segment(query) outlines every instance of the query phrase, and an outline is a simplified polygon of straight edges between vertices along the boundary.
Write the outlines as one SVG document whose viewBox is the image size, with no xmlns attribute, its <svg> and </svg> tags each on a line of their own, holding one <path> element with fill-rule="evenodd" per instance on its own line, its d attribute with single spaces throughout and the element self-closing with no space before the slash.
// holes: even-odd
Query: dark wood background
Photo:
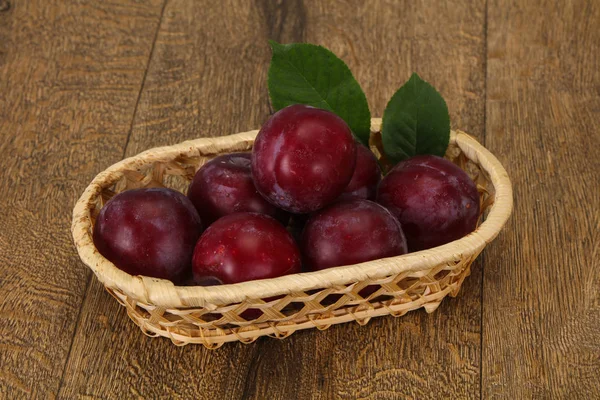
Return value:
<svg viewBox="0 0 600 400">
<path fill-rule="evenodd" d="M 595 0 L 328 1 L 56 0 L 0 0 L 0 359 L 0 398 L 220 398 L 224 399 L 567 398 L 600 398 L 600 126 L 600 2 Z M 325 45 L 346 61 L 367 94 L 373 115 L 380 116 L 393 91 L 415 71 L 435 85 L 448 101 L 453 126 L 473 134 L 505 164 L 515 188 L 515 212 L 502 234 L 482 254 L 458 297 L 446 300 L 434 314 L 416 311 L 401 318 L 377 318 L 364 327 L 355 324 L 336 325 L 327 331 L 302 331 L 285 340 L 262 339 L 251 345 L 229 344 L 214 352 L 199 346 L 174 347 L 168 339 L 147 339 L 78 259 L 69 232 L 72 206 L 94 175 L 120 159 L 157 145 L 173 144 L 194 137 L 224 135 L 259 127 L 270 113 L 265 77 L 270 57 L 267 38 L 283 42 L 306 41 Z"/>
</svg>

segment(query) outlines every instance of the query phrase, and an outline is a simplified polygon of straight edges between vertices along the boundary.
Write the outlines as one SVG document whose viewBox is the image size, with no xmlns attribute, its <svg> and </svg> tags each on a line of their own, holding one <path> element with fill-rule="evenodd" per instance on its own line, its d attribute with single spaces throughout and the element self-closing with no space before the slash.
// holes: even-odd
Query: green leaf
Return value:
<svg viewBox="0 0 600 400">
<path fill-rule="evenodd" d="M 416 155 L 423 154 L 444 155 L 448 147 L 450 134 L 450 120 L 446 102 L 433 86 L 420 78 L 417 74 L 413 73 L 409 80 L 394 94 L 385 109 L 382 124 L 382 142 L 384 151 L 387 157 L 395 163 Z"/>
<path fill-rule="evenodd" d="M 370 133 L 370 114 L 366 97 L 358 83 L 345 63 L 330 51 L 323 47 L 311 44 L 298 43 L 294 44 L 280 44 L 270 40 L 273 53 L 268 78 L 268 86 L 272 104 L 275 109 L 279 110 L 293 104 L 305 104 L 331 111 L 343 119 L 348 125 L 354 134 L 363 144 L 368 145 Z"/>
</svg>

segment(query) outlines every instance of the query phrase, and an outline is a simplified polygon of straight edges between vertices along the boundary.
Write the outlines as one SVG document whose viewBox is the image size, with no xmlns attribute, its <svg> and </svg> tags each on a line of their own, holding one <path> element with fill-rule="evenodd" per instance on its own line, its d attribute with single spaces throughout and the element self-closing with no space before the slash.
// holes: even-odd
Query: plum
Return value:
<svg viewBox="0 0 600 400">
<path fill-rule="evenodd" d="M 350 129 L 342 119 L 329 111 L 298 104 L 289 106 L 275 113 L 263 126 L 255 140 L 252 155 L 252 175 L 257 189 L 268 201 L 282 209 L 295 213 L 306 213 L 317 210 L 334 201 L 345 189 L 352 177 L 356 160 L 356 146 Z"/>
<path fill-rule="evenodd" d="M 394 167 L 383 179 L 378 188 L 377 201 L 391 211 L 401 223 L 411 252 L 435 247 L 458 239 L 475 230 L 480 211 L 479 195 L 475 184 L 466 173 L 456 165 L 446 159 L 431 155 L 420 155 L 401 162 Z"/>
<path fill-rule="evenodd" d="M 196 208 L 203 222 L 207 227 L 219 218 L 237 212 L 256 212 L 266 214 L 274 217 L 285 224 L 289 218 L 287 213 L 279 209 L 264 199 L 257 191 L 252 180 L 251 171 L 251 153 L 234 153 L 216 157 L 200 168 L 196 173 L 188 189 L 188 196 Z"/>
<path fill-rule="evenodd" d="M 284 226 L 271 217 L 263 214 L 246 212 L 231 214 L 221 218 L 208 227 L 198 241 L 194 251 L 193 260 L 193 272 L 195 282 L 213 281 L 228 284 L 258 279 L 273 278 L 288 274 L 300 272 L 301 264 L 300 253 L 293 239 Z"/>
<path fill-rule="evenodd" d="M 358 198 L 371 200 L 375 200 L 377 187 L 381 179 L 381 169 L 374 154 L 368 148 L 357 142 L 356 166 L 351 180 L 338 200 L 344 200 L 354 198 Z"/>
<path fill-rule="evenodd" d="M 332 267 L 359 263 L 381 258 L 396 256 L 407 253 L 407 244 L 400 224 L 390 212 L 380 205 L 372 201 L 360 199 L 354 199 L 333 204 L 315 215 L 305 226 L 302 236 L 301 247 L 307 268 L 314 271 Z"/>
<path fill-rule="evenodd" d="M 122 270 L 133 275 L 143 275 L 171 280 L 175 283 L 182 281 L 190 270 L 194 247 L 202 231 L 201 219 L 189 199 L 179 192 L 164 188 L 130 190 L 117 194 L 102 208 L 96 220 L 93 233 L 94 244 L 100 253 Z"/>
</svg>

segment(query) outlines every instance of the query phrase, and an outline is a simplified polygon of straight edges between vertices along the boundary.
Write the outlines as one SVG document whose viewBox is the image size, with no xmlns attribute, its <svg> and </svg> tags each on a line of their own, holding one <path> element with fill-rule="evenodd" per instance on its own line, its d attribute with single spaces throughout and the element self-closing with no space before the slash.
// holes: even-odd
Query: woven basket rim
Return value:
<svg viewBox="0 0 600 400">
<path fill-rule="evenodd" d="M 231 143 L 240 142 L 248 146 L 253 142 L 258 129 L 233 135 L 211 138 L 201 138 L 184 142 L 171 146 L 154 148 L 125 159 L 111 166 L 96 176 L 84 191 L 73 210 L 72 231 L 75 244 L 80 257 L 106 287 L 121 291 L 133 300 L 164 308 L 180 308 L 201 307 L 214 308 L 218 305 L 238 303 L 248 299 L 269 297 L 337 285 L 346 285 L 368 279 L 376 279 L 403 272 L 425 271 L 437 265 L 456 263 L 466 254 L 477 254 L 497 236 L 512 212 L 513 202 L 511 182 L 505 169 L 493 154 L 463 131 L 452 131 L 450 141 L 458 146 L 467 158 L 479 165 L 488 175 L 495 189 L 495 199 L 486 219 L 475 231 L 460 239 L 434 248 L 409 254 L 313 272 L 306 272 L 275 278 L 218 286 L 176 286 L 168 280 L 130 275 L 119 269 L 99 253 L 94 246 L 91 233 L 92 222 L 90 209 L 95 199 L 105 187 L 109 187 L 122 177 L 122 170 L 141 168 L 155 162 L 168 162 L 179 156 L 187 157 L 216 154 L 222 150 L 231 147 Z M 372 118 L 371 131 L 378 132 L 381 126 L 381 118 Z"/>
</svg>

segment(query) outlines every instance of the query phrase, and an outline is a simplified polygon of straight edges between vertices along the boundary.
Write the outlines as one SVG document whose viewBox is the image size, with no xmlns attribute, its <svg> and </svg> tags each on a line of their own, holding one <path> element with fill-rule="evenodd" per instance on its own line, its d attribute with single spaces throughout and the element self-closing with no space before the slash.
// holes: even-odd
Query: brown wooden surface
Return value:
<svg viewBox="0 0 600 400">
<path fill-rule="evenodd" d="M 505 161 L 515 189 L 515 212 L 503 236 L 486 252 L 483 301 L 483 365 L 482 377 L 484 397 L 531 398 L 600 398 L 600 163 L 599 159 L 600 133 L 600 1 L 557 2 L 493 0 L 488 5 L 488 50 L 486 142 L 488 148 Z"/>
<path fill-rule="evenodd" d="M 517 398 L 598 398 L 600 394 L 600 164 L 597 156 L 600 143 L 600 3 L 593 1 L 526 2 L 517 0 L 459 1 L 203 1 L 169 0 L 114 2 L 0 0 L 0 188 L 5 195 L 0 205 L 0 398 L 254 398 L 258 399 Z M 145 149 L 201 136 L 218 136 L 258 127 L 270 113 L 265 79 L 270 56 L 268 38 L 284 42 L 305 41 L 326 45 L 346 61 L 367 93 L 373 116 L 381 115 L 388 98 L 413 70 L 438 87 L 448 102 L 453 126 L 475 135 L 504 162 L 515 186 L 515 212 L 504 233 L 483 252 L 457 298 L 445 300 L 434 314 L 417 311 L 400 318 L 376 318 L 365 327 L 346 323 L 324 331 L 300 331 L 286 340 L 262 339 L 251 345 L 228 344 L 213 352 L 199 346 L 174 347 L 167 339 L 147 339 L 77 258 L 69 233 L 71 207 L 94 174 L 126 155 L 133 155 Z"/>
<path fill-rule="evenodd" d="M 30 1 L 0 1 L 0 62 L 0 190 L 3 194 L 0 212 L 0 398 L 50 397 L 58 392 L 68 358 L 90 275 L 77 260 L 69 229 L 71 211 L 79 193 L 98 171 L 121 158 L 153 43 L 153 36 L 160 18 L 161 2 L 155 1 L 144 6 L 131 2 L 112 7 L 103 3 Z"/>
</svg>

